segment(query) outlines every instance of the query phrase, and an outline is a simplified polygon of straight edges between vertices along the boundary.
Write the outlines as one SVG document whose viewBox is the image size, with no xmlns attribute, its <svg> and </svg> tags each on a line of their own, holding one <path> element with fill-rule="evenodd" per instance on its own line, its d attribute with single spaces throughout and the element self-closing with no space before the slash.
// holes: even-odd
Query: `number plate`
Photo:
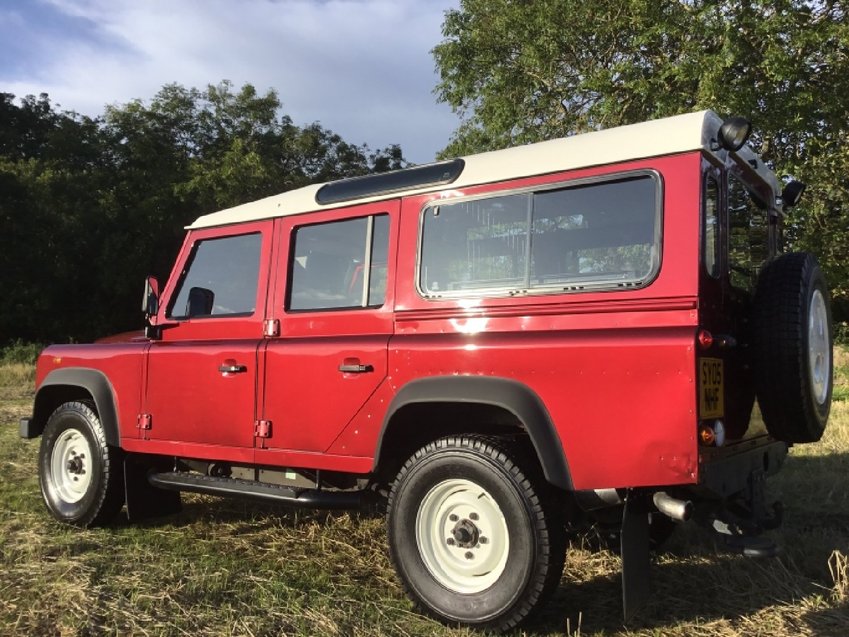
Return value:
<svg viewBox="0 0 849 637">
<path fill-rule="evenodd" d="M 714 358 L 701 358 L 700 363 L 699 396 L 699 411 L 701 419 L 714 418 L 721 418 L 724 414 L 724 373 L 723 360 Z"/>
</svg>

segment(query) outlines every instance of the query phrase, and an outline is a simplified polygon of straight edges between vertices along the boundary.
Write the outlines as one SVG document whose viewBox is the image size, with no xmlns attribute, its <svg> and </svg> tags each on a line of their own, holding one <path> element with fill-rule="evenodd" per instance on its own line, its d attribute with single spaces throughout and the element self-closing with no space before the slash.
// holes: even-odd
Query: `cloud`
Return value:
<svg viewBox="0 0 849 637">
<path fill-rule="evenodd" d="M 101 114 L 106 103 L 123 103 L 134 98 L 150 99 L 166 82 L 201 87 L 228 78 L 238 86 L 249 81 L 261 92 L 272 87 L 278 91 L 286 112 L 300 125 L 316 121 L 354 143 L 367 143 L 373 148 L 400 143 L 408 159 L 420 163 L 432 160 L 436 152 L 446 145 L 457 120 L 447 106 L 436 104 L 432 91 L 437 80 L 430 50 L 439 40 L 444 9 L 457 4 L 410 0 L 245 0 L 238 2 L 223 0 L 147 0 L 43 0 L 29 8 L 0 12 L 0 37 L 17 20 L 19 34 L 23 20 L 26 45 L 19 44 L 14 50 L 32 50 L 27 59 L 38 59 L 37 69 L 25 62 L 0 69 L 3 90 L 19 95 L 46 92 L 64 108 L 91 115 Z"/>
</svg>

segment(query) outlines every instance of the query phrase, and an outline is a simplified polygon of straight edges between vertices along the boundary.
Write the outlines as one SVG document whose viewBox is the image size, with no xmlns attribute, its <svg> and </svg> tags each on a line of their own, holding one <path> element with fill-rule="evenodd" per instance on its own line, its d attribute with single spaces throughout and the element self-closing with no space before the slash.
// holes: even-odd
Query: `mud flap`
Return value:
<svg viewBox="0 0 849 637">
<path fill-rule="evenodd" d="M 128 521 L 133 522 L 175 514 L 182 510 L 180 492 L 161 489 L 154 487 L 149 483 L 147 475 L 151 468 L 150 464 L 137 461 L 132 458 L 126 458 L 124 462 L 124 481 Z"/>
<path fill-rule="evenodd" d="M 650 593 L 650 560 L 649 551 L 650 545 L 649 522 L 650 505 L 647 497 L 630 491 L 626 499 L 623 515 L 621 534 L 622 587 L 623 613 L 625 622 L 630 622 L 647 603 Z"/>
</svg>

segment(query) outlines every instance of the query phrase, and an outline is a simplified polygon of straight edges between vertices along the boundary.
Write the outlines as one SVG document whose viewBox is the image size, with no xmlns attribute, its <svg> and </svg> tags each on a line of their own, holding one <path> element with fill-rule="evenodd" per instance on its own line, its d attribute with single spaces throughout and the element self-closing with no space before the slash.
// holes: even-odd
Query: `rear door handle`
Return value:
<svg viewBox="0 0 849 637">
<path fill-rule="evenodd" d="M 350 359 L 346 358 L 338 368 L 340 372 L 347 373 L 365 373 L 374 371 L 374 367 L 369 364 L 360 364 L 359 359 L 353 358 Z"/>
<path fill-rule="evenodd" d="M 225 363 L 219 366 L 218 371 L 223 374 L 230 374 L 243 373 L 247 371 L 247 366 L 239 364 L 225 362 Z"/>
</svg>

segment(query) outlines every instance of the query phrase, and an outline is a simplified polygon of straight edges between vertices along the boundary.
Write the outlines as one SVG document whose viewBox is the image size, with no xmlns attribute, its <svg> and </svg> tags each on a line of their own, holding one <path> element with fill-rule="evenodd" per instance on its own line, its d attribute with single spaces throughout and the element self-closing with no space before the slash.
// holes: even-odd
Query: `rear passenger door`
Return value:
<svg viewBox="0 0 849 637">
<path fill-rule="evenodd" d="M 325 452 L 387 376 L 387 346 L 393 330 L 393 291 L 395 247 L 399 202 L 395 200 L 283 219 L 271 317 L 279 322 L 279 335 L 266 340 L 262 411 L 268 434 L 257 446 L 296 452 Z M 258 453 L 258 461 L 285 461 Z"/>
</svg>

